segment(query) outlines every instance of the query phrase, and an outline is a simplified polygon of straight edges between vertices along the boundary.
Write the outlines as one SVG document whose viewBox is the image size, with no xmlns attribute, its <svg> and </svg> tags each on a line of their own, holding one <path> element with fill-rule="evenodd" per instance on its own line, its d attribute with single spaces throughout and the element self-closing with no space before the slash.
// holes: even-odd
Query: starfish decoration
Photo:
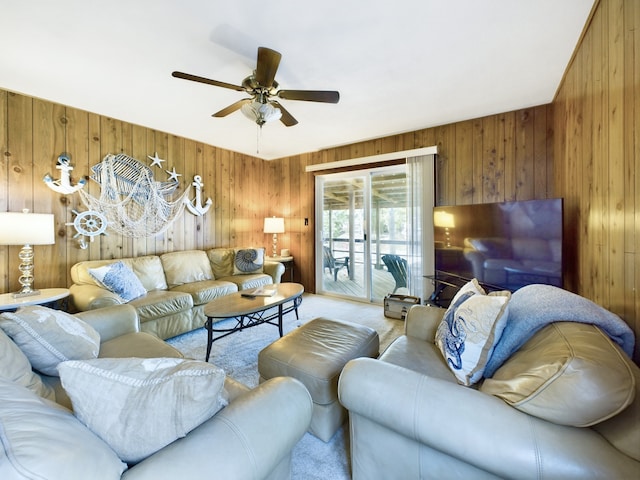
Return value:
<svg viewBox="0 0 640 480">
<path fill-rule="evenodd" d="M 158 156 L 157 152 L 155 152 L 155 154 L 153 157 L 149 155 L 148 156 L 149 159 L 153 161 L 152 162 L 150 166 L 152 167 L 155 165 L 159 166 L 160 167 L 162 166 L 161 163 L 166 161 L 167 160 L 160 159 Z"/>
<path fill-rule="evenodd" d="M 173 171 L 165 170 L 169 175 L 169 179 L 170 181 L 173 180 L 178 181 L 178 177 L 183 175 L 177 173 L 175 170 L 175 167 L 173 167 L 172 170 Z"/>
</svg>

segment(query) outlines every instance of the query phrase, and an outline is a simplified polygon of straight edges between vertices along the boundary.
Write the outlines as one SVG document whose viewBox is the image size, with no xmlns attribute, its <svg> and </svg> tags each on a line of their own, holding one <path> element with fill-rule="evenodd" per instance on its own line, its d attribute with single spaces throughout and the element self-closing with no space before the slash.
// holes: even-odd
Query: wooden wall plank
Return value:
<svg viewBox="0 0 640 480">
<path fill-rule="evenodd" d="M 609 33 L 609 117 L 608 121 L 609 127 L 608 155 L 609 161 L 609 188 L 610 232 L 610 308 L 616 312 L 622 312 L 624 308 L 624 266 L 625 262 L 624 253 L 624 188 L 625 184 L 624 153 L 624 45 L 622 9 L 623 0 L 609 0 L 609 21 L 608 25 Z"/>
<path fill-rule="evenodd" d="M 9 93 L 8 102 L 8 131 L 7 135 L 8 141 L 8 172 L 6 188 L 8 201 L 7 206 L 7 211 L 19 212 L 26 208 L 33 212 L 35 202 L 33 186 L 34 179 L 33 162 L 33 99 L 19 94 Z M 18 266 L 20 262 L 18 258 L 19 246 L 10 246 L 8 262 L 9 278 L 9 287 L 11 292 L 19 289 L 18 276 L 19 278 Z M 38 281 L 38 288 L 43 288 L 45 278 L 40 277 Z M 37 248 L 34 254 L 38 254 Z"/>
<path fill-rule="evenodd" d="M 47 277 L 46 282 L 53 281 L 57 284 L 64 284 L 67 279 L 67 271 L 66 244 L 57 239 L 64 239 L 64 226 L 66 196 L 55 192 L 48 188 L 43 180 L 45 175 L 49 174 L 56 179 L 60 178 L 61 172 L 56 168 L 58 156 L 65 150 L 64 137 L 64 131 L 66 122 L 64 107 L 38 99 L 33 100 L 33 183 L 34 199 L 33 212 L 54 214 L 55 245 L 38 246 L 33 249 L 38 258 L 34 259 L 35 285 L 38 289 L 40 270 L 39 266 L 47 265 Z"/>
<path fill-rule="evenodd" d="M 8 147 L 8 127 L 9 123 L 8 116 L 8 92 L 0 90 L 0 184 L 3 188 L 0 188 L 0 212 L 8 211 L 9 199 L 8 183 L 9 175 L 9 159 L 10 153 Z M 10 248 L 6 246 L 0 245 L 0 291 L 5 292 L 9 291 L 10 286 L 9 253 Z"/>
</svg>

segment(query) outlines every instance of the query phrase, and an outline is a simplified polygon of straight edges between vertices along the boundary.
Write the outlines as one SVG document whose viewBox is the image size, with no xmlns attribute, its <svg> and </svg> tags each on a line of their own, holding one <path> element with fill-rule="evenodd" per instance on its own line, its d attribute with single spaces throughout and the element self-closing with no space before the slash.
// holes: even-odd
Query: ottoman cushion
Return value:
<svg viewBox="0 0 640 480">
<path fill-rule="evenodd" d="M 261 378 L 268 379 L 278 376 L 289 376 L 300 380 L 309 391 L 314 402 L 321 405 L 333 403 L 337 398 L 337 385 L 339 376 L 344 366 L 349 360 L 359 357 L 377 357 L 379 352 L 379 339 L 376 331 L 366 326 L 324 318 L 317 318 L 291 332 L 264 349 L 259 353 L 258 366 Z"/>
</svg>

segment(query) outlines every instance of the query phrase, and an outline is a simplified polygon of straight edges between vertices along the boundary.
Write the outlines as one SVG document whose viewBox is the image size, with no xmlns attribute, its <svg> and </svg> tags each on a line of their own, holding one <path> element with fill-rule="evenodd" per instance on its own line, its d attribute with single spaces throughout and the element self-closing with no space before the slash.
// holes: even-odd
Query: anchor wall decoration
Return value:
<svg viewBox="0 0 640 480">
<path fill-rule="evenodd" d="M 209 209 L 212 203 L 211 198 L 208 198 L 204 206 L 202 203 L 201 190 L 204 185 L 201 180 L 201 176 L 196 175 L 192 184 L 195 189 L 195 197 L 192 201 L 185 197 L 184 202 L 188 210 L 193 214 L 197 216 L 203 216 Z"/>
<path fill-rule="evenodd" d="M 86 181 L 84 178 L 80 179 L 76 185 L 72 187 L 70 180 L 70 172 L 74 169 L 70 164 L 70 158 L 64 153 L 58 157 L 58 162 L 56 169 L 61 170 L 61 177 L 59 180 L 55 180 L 47 173 L 43 178 L 43 180 L 48 187 L 57 192 L 65 195 L 74 193 L 84 187 Z"/>
</svg>

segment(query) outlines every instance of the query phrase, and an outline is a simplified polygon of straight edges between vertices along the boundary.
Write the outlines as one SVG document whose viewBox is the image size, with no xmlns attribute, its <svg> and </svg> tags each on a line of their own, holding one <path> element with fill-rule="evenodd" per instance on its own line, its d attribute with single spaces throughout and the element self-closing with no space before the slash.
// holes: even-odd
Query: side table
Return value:
<svg viewBox="0 0 640 480">
<path fill-rule="evenodd" d="M 12 293 L 0 294 L 0 311 L 14 310 L 22 306 L 51 304 L 60 300 L 67 299 L 70 293 L 69 289 L 65 288 L 51 288 L 47 289 L 40 289 L 38 295 L 26 296 L 28 297 L 13 298 Z"/>
<path fill-rule="evenodd" d="M 270 261 L 278 262 L 282 263 L 285 267 L 286 271 L 288 269 L 290 273 L 290 282 L 294 281 L 294 256 L 285 256 L 287 257 L 279 256 L 274 257 L 268 256 L 264 259 Z"/>
</svg>

